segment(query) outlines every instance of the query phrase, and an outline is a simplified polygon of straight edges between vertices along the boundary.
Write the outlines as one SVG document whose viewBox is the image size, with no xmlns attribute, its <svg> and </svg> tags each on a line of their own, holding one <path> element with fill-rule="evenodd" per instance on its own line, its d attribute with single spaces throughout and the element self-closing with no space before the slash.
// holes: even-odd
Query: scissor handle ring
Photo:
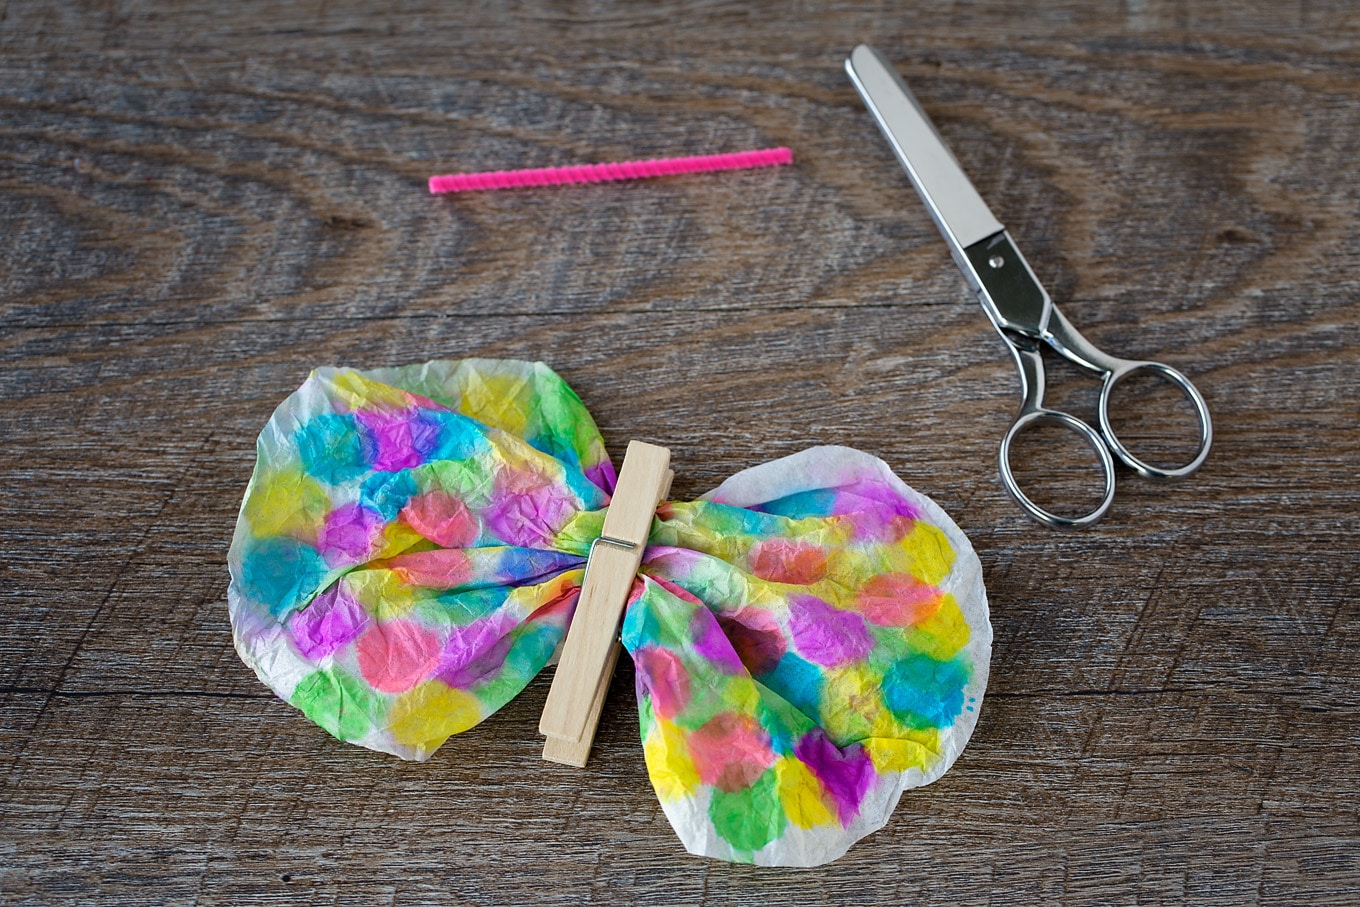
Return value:
<svg viewBox="0 0 1360 907">
<path fill-rule="evenodd" d="M 1179 371 L 1159 362 L 1144 361 L 1126 363 L 1108 372 L 1103 382 L 1099 400 L 1098 414 L 1100 426 L 1106 440 L 1116 456 L 1126 465 L 1142 476 L 1155 479 L 1170 479 L 1188 476 L 1199 468 L 1207 457 L 1212 441 L 1212 424 L 1208 407 L 1202 395 L 1190 380 Z M 1134 456 L 1115 434 L 1109 417 L 1110 401 L 1113 390 L 1123 380 L 1141 372 L 1152 372 L 1166 379 L 1179 388 L 1194 406 L 1200 427 L 1199 445 L 1192 459 L 1181 467 L 1165 468 L 1152 465 Z"/>
<path fill-rule="evenodd" d="M 1115 473 L 1113 459 L 1103 438 L 1090 425 L 1066 413 L 1042 409 L 1024 411 L 1010 427 L 1002 439 L 999 455 L 1001 477 L 1005 488 L 1021 507 L 1034 519 L 1053 528 L 1066 529 L 1077 529 L 1091 526 L 1100 520 L 1108 511 L 1113 501 L 1115 490 Z M 1035 504 L 1022 490 L 1014 476 L 1010 461 L 1012 442 L 1022 432 L 1032 427 L 1046 424 L 1059 426 L 1078 432 L 1096 453 L 1100 461 L 1105 483 L 1102 499 L 1093 510 L 1083 516 L 1069 517 L 1052 513 Z"/>
</svg>

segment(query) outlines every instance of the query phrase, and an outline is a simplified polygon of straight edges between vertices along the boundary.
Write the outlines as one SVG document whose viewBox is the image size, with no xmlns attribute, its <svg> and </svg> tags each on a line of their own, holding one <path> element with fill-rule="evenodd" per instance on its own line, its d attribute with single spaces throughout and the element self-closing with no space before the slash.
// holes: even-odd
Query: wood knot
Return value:
<svg viewBox="0 0 1360 907">
<path fill-rule="evenodd" d="M 1240 244 L 1254 243 L 1258 241 L 1258 237 L 1251 232 L 1242 228 L 1234 226 L 1229 226 L 1219 230 L 1217 234 L 1217 239 L 1221 242 L 1235 245 Z"/>
<path fill-rule="evenodd" d="M 374 222 L 366 217 L 331 213 L 321 219 L 326 228 L 338 230 L 357 230 L 368 229 L 374 226 Z"/>
</svg>

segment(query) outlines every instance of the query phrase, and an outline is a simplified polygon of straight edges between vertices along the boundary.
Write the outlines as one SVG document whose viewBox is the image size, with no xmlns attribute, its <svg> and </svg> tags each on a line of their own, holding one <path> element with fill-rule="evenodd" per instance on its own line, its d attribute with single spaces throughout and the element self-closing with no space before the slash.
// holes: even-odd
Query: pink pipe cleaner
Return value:
<svg viewBox="0 0 1360 907">
<path fill-rule="evenodd" d="M 533 169 L 481 172 L 430 177 L 429 186 L 431 194 L 478 190 L 636 179 L 687 173 L 787 165 L 793 162 L 792 151 L 786 147 L 734 153 Z"/>
</svg>

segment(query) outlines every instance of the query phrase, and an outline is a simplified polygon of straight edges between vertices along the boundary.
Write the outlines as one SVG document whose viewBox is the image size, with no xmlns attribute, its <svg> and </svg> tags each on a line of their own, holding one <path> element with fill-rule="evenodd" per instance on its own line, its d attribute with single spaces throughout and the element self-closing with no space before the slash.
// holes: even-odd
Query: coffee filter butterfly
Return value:
<svg viewBox="0 0 1360 907">
<path fill-rule="evenodd" d="M 987 681 L 991 634 L 980 564 L 965 536 L 937 505 L 902 482 L 880 459 L 845 447 L 817 447 L 740 472 L 697 500 L 661 502 L 626 606 L 621 641 L 634 661 L 640 734 L 648 774 L 665 814 L 691 853 L 756 864 L 806 866 L 827 862 L 887 822 L 903 791 L 939 778 L 959 756 L 973 730 Z M 576 394 L 542 362 L 467 359 L 376 370 L 320 369 L 279 406 L 263 432 L 231 547 L 229 605 L 237 652 L 269 687 L 336 738 L 407 759 L 425 760 L 451 736 L 474 726 L 512 699 L 554 658 L 572 618 L 592 542 L 599 538 L 616 477 L 596 425 Z"/>
</svg>

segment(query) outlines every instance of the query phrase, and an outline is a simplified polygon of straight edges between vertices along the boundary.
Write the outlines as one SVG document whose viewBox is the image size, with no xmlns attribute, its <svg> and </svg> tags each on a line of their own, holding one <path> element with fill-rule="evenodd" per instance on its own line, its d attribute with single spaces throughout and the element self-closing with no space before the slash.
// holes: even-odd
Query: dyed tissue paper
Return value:
<svg viewBox="0 0 1360 907">
<path fill-rule="evenodd" d="M 975 725 L 987 681 L 991 633 L 979 562 L 963 533 L 933 501 L 908 487 L 881 460 L 847 447 L 818 447 L 738 473 L 696 501 L 662 503 L 626 608 L 621 638 L 635 665 L 638 719 L 647 772 L 667 818 L 691 854 L 765 865 L 810 866 L 830 861 L 888 821 L 903 791 L 938 779 L 960 755 Z M 376 370 L 318 369 L 280 405 L 263 432 L 230 551 L 229 607 L 237 652 L 269 688 L 338 739 L 412 760 L 426 760 L 448 739 L 496 713 L 553 660 L 572 617 L 591 543 L 600 535 L 616 476 L 595 423 L 575 393 L 543 363 L 469 359 Z"/>
</svg>

